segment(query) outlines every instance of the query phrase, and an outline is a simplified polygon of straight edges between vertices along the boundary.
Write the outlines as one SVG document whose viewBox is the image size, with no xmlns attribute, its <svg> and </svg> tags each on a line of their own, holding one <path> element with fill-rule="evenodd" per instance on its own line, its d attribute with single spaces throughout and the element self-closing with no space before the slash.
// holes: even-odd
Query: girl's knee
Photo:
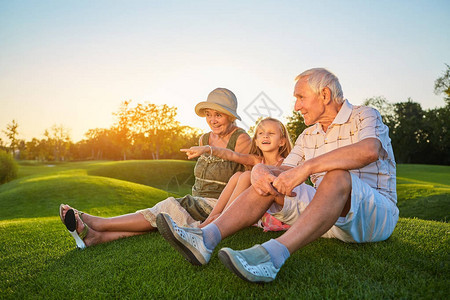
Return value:
<svg viewBox="0 0 450 300">
<path fill-rule="evenodd" d="M 251 179 L 251 173 L 250 171 L 246 171 L 242 173 L 239 178 L 239 183 L 243 183 L 247 184 L 250 183 Z"/>
<path fill-rule="evenodd" d="M 243 172 L 239 171 L 237 172 L 231 176 L 231 179 L 230 177 L 229 182 L 231 181 L 232 182 L 236 182 L 238 181 L 240 177 Z"/>
<path fill-rule="evenodd" d="M 251 171 L 246 171 L 242 173 L 240 177 L 240 179 L 250 179 L 251 177 Z"/>
</svg>

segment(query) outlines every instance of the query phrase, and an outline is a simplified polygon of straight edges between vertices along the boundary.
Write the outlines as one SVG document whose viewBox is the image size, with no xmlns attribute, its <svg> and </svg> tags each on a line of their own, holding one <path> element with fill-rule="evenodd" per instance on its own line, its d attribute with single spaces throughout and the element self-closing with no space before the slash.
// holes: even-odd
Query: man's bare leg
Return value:
<svg viewBox="0 0 450 300">
<path fill-rule="evenodd" d="M 351 177 L 348 171 L 336 170 L 327 173 L 317 191 L 311 202 L 301 214 L 298 219 L 285 234 L 274 240 L 270 240 L 260 245 L 256 245 L 251 248 L 238 251 L 228 248 L 224 248 L 219 251 L 219 257 L 223 264 L 241 278 L 253 282 L 269 282 L 274 280 L 281 267 L 293 252 L 318 238 L 324 233 L 332 227 L 340 215 L 345 216 L 348 212 L 350 208 L 351 182 Z"/>
<path fill-rule="evenodd" d="M 278 238 L 276 240 L 287 247 L 290 253 L 292 253 L 304 246 L 320 237 L 332 227 L 340 216 L 346 216 L 350 208 L 351 182 L 351 177 L 349 171 L 339 170 L 335 170 L 327 173 L 324 178 L 311 202 L 302 213 L 296 222 L 292 225 L 288 231 Z"/>
<path fill-rule="evenodd" d="M 260 218 L 261 218 L 273 201 L 274 196 L 260 196 L 253 187 L 249 187 L 234 201 L 232 205 L 215 220 L 201 229 L 197 228 L 193 229 L 181 228 L 171 219 L 169 215 L 162 213 L 157 216 L 157 227 L 163 237 L 184 257 L 190 262 L 195 265 L 203 265 L 209 262 L 213 250 L 222 239 L 240 230 L 253 224 Z"/>
</svg>

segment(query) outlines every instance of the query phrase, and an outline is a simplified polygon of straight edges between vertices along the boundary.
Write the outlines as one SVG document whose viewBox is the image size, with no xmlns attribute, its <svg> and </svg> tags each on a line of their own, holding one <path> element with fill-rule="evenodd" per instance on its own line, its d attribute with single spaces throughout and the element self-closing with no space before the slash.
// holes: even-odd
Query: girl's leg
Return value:
<svg viewBox="0 0 450 300">
<path fill-rule="evenodd" d="M 233 193 L 236 186 L 239 180 L 241 174 L 244 174 L 241 172 L 236 172 L 229 180 L 227 184 L 224 189 L 220 195 L 218 200 L 216 204 L 208 217 L 199 227 L 201 228 L 205 226 L 211 222 L 221 214 L 227 204 L 227 203 L 229 199 Z"/>
<path fill-rule="evenodd" d="M 225 207 L 226 210 L 238 196 L 245 190 L 251 186 L 251 171 L 245 171 L 245 172 L 241 174 L 237 183 Z"/>
</svg>

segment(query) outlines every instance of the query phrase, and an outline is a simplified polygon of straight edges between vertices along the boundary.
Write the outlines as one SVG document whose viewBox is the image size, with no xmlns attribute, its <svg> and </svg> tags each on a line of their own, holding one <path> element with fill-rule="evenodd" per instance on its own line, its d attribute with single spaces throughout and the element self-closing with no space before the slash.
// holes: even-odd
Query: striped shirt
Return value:
<svg viewBox="0 0 450 300">
<path fill-rule="evenodd" d="M 353 106 L 346 99 L 340 110 L 326 132 L 323 131 L 322 126 L 318 123 L 307 128 L 302 133 L 298 138 L 292 151 L 284 161 L 282 165 L 293 167 L 300 165 L 305 161 L 326 153 L 341 147 L 359 142 L 367 138 L 377 138 L 381 143 L 383 150 L 377 161 L 358 169 L 348 170 L 352 173 L 356 175 L 363 181 L 396 204 L 397 203 L 396 184 L 396 166 L 388 128 L 382 121 L 381 117 L 378 111 L 372 108 L 364 106 Z M 317 188 L 326 172 L 316 173 L 311 175 L 311 180 L 316 188 Z"/>
</svg>

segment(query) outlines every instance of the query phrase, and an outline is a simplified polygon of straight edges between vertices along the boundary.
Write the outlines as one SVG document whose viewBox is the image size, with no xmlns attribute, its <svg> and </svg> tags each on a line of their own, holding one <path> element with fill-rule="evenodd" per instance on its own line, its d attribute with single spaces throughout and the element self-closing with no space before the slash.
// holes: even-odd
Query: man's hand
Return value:
<svg viewBox="0 0 450 300">
<path fill-rule="evenodd" d="M 211 150 L 209 148 L 208 146 L 194 146 L 188 149 L 180 149 L 180 151 L 185 152 L 187 155 L 188 159 L 190 159 L 198 157 L 204 153 L 205 153 Z"/>
<path fill-rule="evenodd" d="M 257 192 L 259 194 L 263 196 L 274 195 L 278 195 L 278 193 L 271 184 L 276 178 L 276 177 L 265 164 L 258 164 L 253 167 L 251 174 L 251 183 L 253 187 Z"/>
<path fill-rule="evenodd" d="M 280 174 L 273 182 L 273 187 L 281 194 L 289 196 L 295 196 L 295 193 L 292 192 L 293 189 L 300 184 L 306 181 L 306 180 L 310 174 L 304 166 L 299 166 L 288 170 Z"/>
</svg>

